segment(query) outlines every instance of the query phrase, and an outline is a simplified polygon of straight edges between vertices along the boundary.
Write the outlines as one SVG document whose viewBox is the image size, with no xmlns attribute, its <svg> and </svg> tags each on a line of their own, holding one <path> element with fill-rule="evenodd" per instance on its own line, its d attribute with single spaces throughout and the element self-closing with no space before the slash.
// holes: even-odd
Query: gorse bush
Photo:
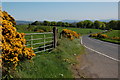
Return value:
<svg viewBox="0 0 120 80">
<path fill-rule="evenodd" d="M 109 37 L 105 34 L 99 33 L 95 33 L 97 34 L 90 34 L 89 37 L 93 37 L 100 38 L 107 38 Z"/>
<path fill-rule="evenodd" d="M 31 59 L 34 55 L 35 57 L 35 55 L 32 49 L 30 48 L 28 48 L 24 45 L 26 44 L 26 40 L 24 38 L 25 34 L 23 33 L 21 33 L 17 32 L 15 27 L 13 27 L 17 25 L 16 24 L 14 18 L 10 16 L 7 12 L 3 11 L 5 12 L 0 11 L 2 14 L 2 20 L 3 18 L 2 23 L 2 28 L 1 26 L 2 30 L 2 37 L 1 35 L 2 39 L 2 60 L 3 72 L 3 76 L 6 76 L 4 75 L 9 74 L 9 70 L 11 70 L 15 69 L 18 64 L 19 61 L 22 61 L 26 59 Z"/>
<path fill-rule="evenodd" d="M 98 38 L 108 39 L 120 41 L 120 37 L 115 37 L 117 36 L 111 37 L 106 34 L 103 33 L 107 33 L 113 31 L 111 30 L 112 31 L 108 30 L 107 32 L 100 33 L 90 34 L 89 37 L 93 37 Z"/>
<path fill-rule="evenodd" d="M 70 39 L 71 40 L 73 40 L 75 38 L 79 38 L 80 34 L 78 34 L 74 31 L 66 29 L 63 29 L 62 33 L 61 31 L 62 36 Z"/>
<path fill-rule="evenodd" d="M 120 42 L 120 37 L 111 37 L 111 39 L 115 40 L 119 40 Z"/>
<path fill-rule="evenodd" d="M 107 38 L 109 37 L 105 34 L 102 34 L 98 37 L 101 38 Z"/>
</svg>

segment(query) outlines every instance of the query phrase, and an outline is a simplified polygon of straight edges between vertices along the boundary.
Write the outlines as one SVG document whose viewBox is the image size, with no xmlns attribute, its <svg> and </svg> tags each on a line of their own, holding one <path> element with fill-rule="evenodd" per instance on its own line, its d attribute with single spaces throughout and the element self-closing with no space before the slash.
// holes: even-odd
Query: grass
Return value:
<svg viewBox="0 0 120 80">
<path fill-rule="evenodd" d="M 85 35 L 86 34 L 100 32 L 104 30 L 96 29 L 90 29 L 78 28 L 64 27 L 57 27 L 58 29 L 59 34 L 63 29 L 69 29 L 77 32 L 78 33 L 82 34 L 80 35 Z M 33 31 L 30 31 L 26 28 L 28 28 L 28 25 L 17 25 L 16 27 L 18 32 L 29 33 L 37 33 Z M 49 31 L 52 30 L 53 26 L 37 26 L 36 29 L 41 29 L 45 31 Z M 32 28 L 32 27 L 31 26 L 31 28 Z M 48 27 L 49 27 L 49 28 L 48 29 Z"/>
<path fill-rule="evenodd" d="M 120 30 L 113 30 L 113 31 L 106 33 L 104 33 L 110 37 L 120 37 L 120 36 L 119 32 Z"/>
<path fill-rule="evenodd" d="M 28 60 L 21 63 L 20 62 L 20 67 L 19 65 L 17 69 L 18 71 L 19 72 L 12 74 L 15 76 L 13 77 L 20 78 L 72 78 L 74 77 L 70 69 L 70 66 L 77 63 L 75 57 L 80 54 L 84 53 L 84 48 L 80 45 L 79 40 L 80 39 L 76 39 L 72 41 L 67 39 L 63 39 L 58 41 L 58 47 L 55 49 L 50 53 L 47 52 L 43 54 L 41 53 L 42 54 L 37 54 L 37 56 L 36 56 L 30 61 Z"/>
<path fill-rule="evenodd" d="M 37 25 L 39 26 L 35 25 L 37 26 L 32 25 L 30 26 L 26 24 L 27 25 L 17 25 L 15 26 L 18 32 L 27 33 L 38 33 L 33 30 L 43 30 L 44 32 L 48 32 L 52 31 L 53 26 L 41 26 Z"/>
<path fill-rule="evenodd" d="M 119 30 L 113 30 L 111 31 L 106 33 L 102 33 L 105 34 L 110 37 L 110 38 L 98 38 L 92 37 L 96 39 L 97 39 L 108 42 L 118 44 L 120 44 L 120 40 L 118 40 L 110 39 L 112 37 L 120 37 Z"/>
<path fill-rule="evenodd" d="M 82 35 L 90 34 L 91 33 L 102 32 L 104 30 L 96 29 L 90 29 L 78 28 L 74 28 L 62 27 L 57 27 L 59 32 L 60 32 L 64 29 L 68 29 L 78 32 L 76 33 L 80 33 Z"/>
</svg>

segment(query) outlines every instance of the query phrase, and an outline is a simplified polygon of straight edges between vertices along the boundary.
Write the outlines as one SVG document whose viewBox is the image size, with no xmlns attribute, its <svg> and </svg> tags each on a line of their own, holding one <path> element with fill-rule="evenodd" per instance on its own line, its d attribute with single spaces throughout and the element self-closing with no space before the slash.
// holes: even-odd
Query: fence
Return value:
<svg viewBox="0 0 120 80">
<path fill-rule="evenodd" d="M 28 40 L 26 40 L 27 42 L 26 46 L 29 47 L 33 47 L 34 53 L 45 52 L 45 51 L 49 51 L 56 47 L 57 45 L 57 29 L 55 26 L 53 29 L 53 32 L 49 32 L 39 33 L 26 33 L 26 36 L 29 36 L 25 38 Z"/>
</svg>

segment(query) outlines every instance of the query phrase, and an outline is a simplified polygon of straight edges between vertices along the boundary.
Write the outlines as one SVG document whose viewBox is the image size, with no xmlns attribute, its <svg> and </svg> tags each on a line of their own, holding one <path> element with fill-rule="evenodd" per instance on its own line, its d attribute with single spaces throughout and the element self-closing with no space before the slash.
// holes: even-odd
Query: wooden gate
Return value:
<svg viewBox="0 0 120 80">
<path fill-rule="evenodd" d="M 39 33 L 26 33 L 26 37 L 25 37 L 27 42 L 26 45 L 28 47 L 32 47 L 32 48 L 34 51 L 34 53 L 38 53 L 52 50 L 54 48 L 57 46 L 57 29 L 55 26 L 53 29 L 53 32 L 49 32 Z"/>
</svg>

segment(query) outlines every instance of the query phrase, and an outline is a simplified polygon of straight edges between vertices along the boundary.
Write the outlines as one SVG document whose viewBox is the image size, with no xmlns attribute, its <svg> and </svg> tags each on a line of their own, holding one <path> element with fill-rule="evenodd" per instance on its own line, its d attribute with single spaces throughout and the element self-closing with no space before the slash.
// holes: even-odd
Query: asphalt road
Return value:
<svg viewBox="0 0 120 80">
<path fill-rule="evenodd" d="M 105 42 L 98 40 L 90 38 L 87 36 L 83 36 L 82 39 L 82 44 L 87 47 L 86 48 L 87 55 L 86 53 L 83 57 L 82 67 L 81 66 L 80 71 L 84 74 L 89 78 L 118 78 L 118 61 L 119 63 L 118 56 L 118 45 L 116 44 Z"/>
</svg>

